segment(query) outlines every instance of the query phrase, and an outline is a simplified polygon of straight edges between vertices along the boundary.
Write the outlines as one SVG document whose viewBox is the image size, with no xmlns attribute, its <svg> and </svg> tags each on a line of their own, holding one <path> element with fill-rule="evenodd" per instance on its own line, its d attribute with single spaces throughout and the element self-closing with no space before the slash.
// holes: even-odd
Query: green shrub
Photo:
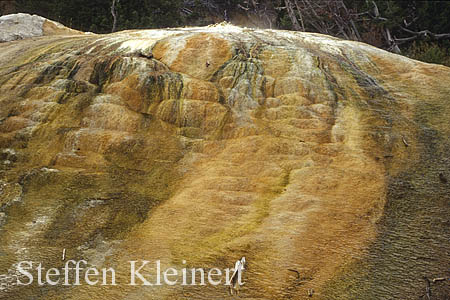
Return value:
<svg viewBox="0 0 450 300">
<path fill-rule="evenodd" d="M 405 52 L 406 55 L 411 58 L 429 63 L 442 64 L 450 67 L 450 48 L 446 47 L 435 42 L 428 42 L 422 41 L 420 42 L 413 42 L 409 48 Z"/>
</svg>

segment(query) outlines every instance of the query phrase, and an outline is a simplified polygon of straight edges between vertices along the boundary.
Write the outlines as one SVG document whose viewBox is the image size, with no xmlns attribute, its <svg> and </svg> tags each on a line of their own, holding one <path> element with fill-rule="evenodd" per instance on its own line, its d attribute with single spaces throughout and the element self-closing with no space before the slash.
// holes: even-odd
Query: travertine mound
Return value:
<svg viewBox="0 0 450 300">
<path fill-rule="evenodd" d="M 67 35 L 82 34 L 81 32 L 68 28 L 59 23 L 47 19 L 37 15 L 31 15 L 23 13 L 5 15 L 0 17 L 0 42 L 6 42 L 34 37 L 39 37 L 45 35 Z"/>
<path fill-rule="evenodd" d="M 0 275 L 0 293 L 11 299 L 230 299 L 224 286 L 138 286 L 128 286 L 129 260 L 161 260 L 162 266 L 182 268 L 185 259 L 190 267 L 230 267 L 243 255 L 249 262 L 240 296 L 247 299 L 306 299 L 313 288 L 315 299 L 413 299 L 426 292 L 423 277 L 448 277 L 449 222 L 450 68 L 418 62 L 362 44 L 311 33 L 245 29 L 226 24 L 207 27 L 133 31 L 97 36 L 52 36 L 0 45 Z M 17 286 L 14 281 L 15 263 L 24 260 L 42 261 L 45 266 L 60 267 L 63 248 L 70 259 L 85 259 L 98 267 L 115 267 L 119 286 Z M 432 286 L 434 295 L 448 295 L 448 284 L 440 282 Z"/>
</svg>

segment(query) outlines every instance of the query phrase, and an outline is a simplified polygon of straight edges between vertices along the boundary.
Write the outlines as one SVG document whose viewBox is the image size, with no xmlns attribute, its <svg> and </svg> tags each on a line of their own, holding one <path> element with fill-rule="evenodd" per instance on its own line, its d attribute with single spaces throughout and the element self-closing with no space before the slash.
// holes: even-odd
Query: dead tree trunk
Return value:
<svg viewBox="0 0 450 300">
<path fill-rule="evenodd" d="M 114 32 L 116 31 L 117 23 L 117 16 L 116 9 L 115 5 L 116 7 L 116 2 L 120 1 L 118 0 L 112 0 L 111 11 L 111 13 L 113 17 L 113 23 L 112 32 Z"/>
<path fill-rule="evenodd" d="M 293 25 L 294 30 L 298 31 L 301 29 L 299 24 L 295 13 L 293 7 L 292 2 L 289 0 L 285 0 L 285 3 L 287 11 Z"/>
<path fill-rule="evenodd" d="M 299 18 L 301 23 L 302 31 L 305 31 L 305 28 L 303 15 L 301 9 L 297 0 L 295 0 L 295 2 L 298 14 L 299 14 Z"/>
</svg>

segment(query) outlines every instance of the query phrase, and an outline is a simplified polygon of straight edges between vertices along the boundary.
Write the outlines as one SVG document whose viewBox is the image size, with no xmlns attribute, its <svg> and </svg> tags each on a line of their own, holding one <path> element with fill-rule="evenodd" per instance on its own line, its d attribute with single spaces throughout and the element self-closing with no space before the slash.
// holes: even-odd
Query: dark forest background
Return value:
<svg viewBox="0 0 450 300">
<path fill-rule="evenodd" d="M 0 11 L 2 15 L 11 13 L 22 12 L 41 15 L 75 29 L 100 33 L 130 29 L 175 27 L 184 26 L 199 26 L 226 21 L 238 25 L 252 27 L 294 30 L 323 33 L 346 39 L 362 41 L 384 49 L 427 62 L 450 65 L 450 1 L 432 1 L 364 0 L 360 1 L 340 0 L 203 0 L 0 0 Z"/>
</svg>

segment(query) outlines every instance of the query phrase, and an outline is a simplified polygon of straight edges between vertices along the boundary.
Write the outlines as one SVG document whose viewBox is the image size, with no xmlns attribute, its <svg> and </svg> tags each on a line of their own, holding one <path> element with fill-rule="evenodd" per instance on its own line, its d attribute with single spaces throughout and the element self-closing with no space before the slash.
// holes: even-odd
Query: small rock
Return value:
<svg viewBox="0 0 450 300">
<path fill-rule="evenodd" d="M 48 167 L 45 167 L 41 168 L 41 171 L 49 173 L 56 173 L 60 171 L 56 169 L 46 168 Z"/>
<path fill-rule="evenodd" d="M 152 59 L 153 57 L 153 53 L 152 55 L 151 49 L 139 49 L 137 50 L 132 52 L 125 55 L 125 56 L 132 57 L 139 57 L 143 58 Z"/>
<path fill-rule="evenodd" d="M 140 56 L 146 58 L 151 59 L 153 58 L 153 54 L 150 48 L 146 49 L 140 49 L 138 53 L 139 55 Z"/>
</svg>

